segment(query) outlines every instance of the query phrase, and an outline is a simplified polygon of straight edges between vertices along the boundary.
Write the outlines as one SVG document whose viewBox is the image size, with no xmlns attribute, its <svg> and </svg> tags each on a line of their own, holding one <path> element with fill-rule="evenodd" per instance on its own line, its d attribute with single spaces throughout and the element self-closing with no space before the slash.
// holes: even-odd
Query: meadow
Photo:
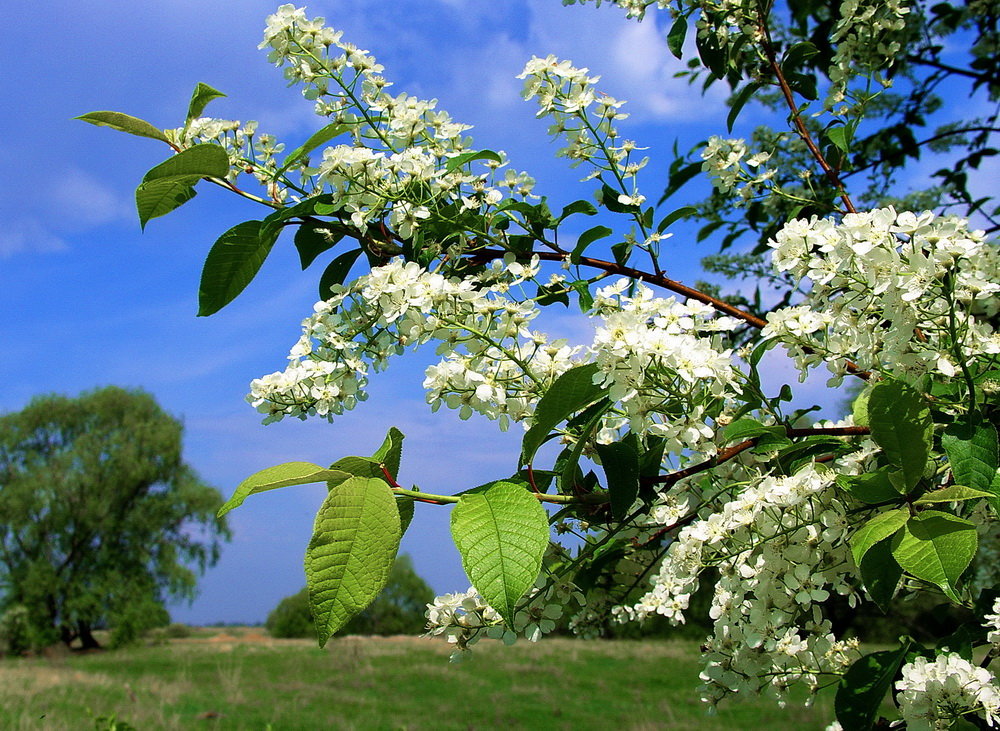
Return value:
<svg viewBox="0 0 1000 731">
<path fill-rule="evenodd" d="M 324 651 L 307 641 L 269 639 L 253 628 L 220 630 L 153 646 L 55 657 L 0 660 L 0 727 L 6 731 L 26 729 L 74 729 L 105 728 L 110 717 L 138 729 L 414 729 L 678 729 L 822 729 L 833 719 L 832 696 L 824 692 L 813 707 L 791 706 L 783 710 L 764 699 L 725 704 L 716 715 L 708 715 L 697 697 L 698 645 L 690 641 L 587 641 L 556 638 L 507 648 L 495 643 L 481 643 L 467 662 L 449 663 L 446 643 L 407 637 L 385 638 L 344 637 L 332 640 Z"/>
</svg>

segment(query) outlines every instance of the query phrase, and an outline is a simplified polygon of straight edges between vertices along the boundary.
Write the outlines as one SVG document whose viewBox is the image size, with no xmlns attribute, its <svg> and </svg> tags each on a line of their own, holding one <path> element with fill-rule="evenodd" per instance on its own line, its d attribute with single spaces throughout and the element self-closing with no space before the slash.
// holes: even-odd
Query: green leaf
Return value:
<svg viewBox="0 0 1000 731">
<path fill-rule="evenodd" d="M 753 81 L 748 83 L 738 92 L 732 96 L 730 110 L 727 116 L 727 130 L 731 132 L 738 116 L 748 101 L 752 98 L 753 94 L 761 88 L 762 84 L 758 81 Z"/>
<path fill-rule="evenodd" d="M 315 464 L 307 462 L 289 462 L 259 471 L 242 481 L 232 496 L 218 511 L 219 518 L 242 504 L 247 497 L 253 494 L 288 486 L 343 480 L 352 476 L 348 473 L 335 469 L 325 469 Z"/>
<path fill-rule="evenodd" d="M 569 216 L 575 214 L 581 214 L 589 216 L 597 215 L 597 210 L 593 204 L 585 200 L 577 200 L 563 207 L 560 215 L 557 221 L 561 222 Z"/>
<path fill-rule="evenodd" d="M 305 158 L 316 148 L 350 129 L 349 125 L 334 122 L 326 125 L 309 137 L 304 144 L 289 153 L 282 164 L 273 175 L 271 179 L 276 180 L 293 165 Z"/>
<path fill-rule="evenodd" d="M 196 176 L 181 176 L 160 179 L 141 184 L 137 187 L 135 195 L 137 212 L 143 229 L 149 220 L 166 214 L 177 208 L 194 197 L 196 193 L 193 186 L 201 179 Z"/>
<path fill-rule="evenodd" d="M 415 507 L 415 501 L 405 496 L 396 495 L 396 505 L 399 513 L 401 529 L 401 535 L 405 534 L 413 519 Z"/>
<path fill-rule="evenodd" d="M 187 123 L 192 120 L 201 116 L 205 108 L 209 102 L 217 98 L 225 97 L 225 94 L 204 83 L 199 82 L 196 86 L 191 98 L 186 118 Z"/>
<path fill-rule="evenodd" d="M 385 479 L 378 460 L 372 458 L 356 456 L 348 456 L 339 459 L 331 465 L 330 469 L 337 470 L 356 476 L 369 478 Z"/>
<path fill-rule="evenodd" d="M 849 150 L 847 135 L 847 128 L 841 125 L 829 128 L 826 132 L 827 139 L 836 147 L 843 152 L 847 153 Z"/>
<path fill-rule="evenodd" d="M 299 226 L 294 237 L 294 244 L 299 254 L 301 267 L 304 270 L 313 263 L 319 255 L 332 248 L 343 238 L 346 232 L 346 228 L 337 223 L 332 223 L 324 221 L 307 221 Z"/>
<path fill-rule="evenodd" d="M 604 389 L 594 384 L 593 379 L 598 371 L 598 366 L 595 362 L 572 368 L 559 376 L 539 401 L 535 409 L 533 426 L 525 433 L 522 444 L 521 464 L 530 464 L 537 450 L 549 435 L 552 429 L 577 411 L 597 401 L 604 393 Z"/>
<path fill-rule="evenodd" d="M 446 172 L 452 172 L 464 165 L 475 160 L 489 160 L 499 164 L 503 162 L 501 156 L 495 152 L 490 150 L 482 150 L 480 151 L 470 151 L 456 156 L 449 159 L 445 166 Z"/>
<path fill-rule="evenodd" d="M 877 543 L 899 532 L 907 522 L 910 516 L 908 508 L 899 508 L 880 513 L 869 520 L 852 534 L 849 539 L 850 544 L 855 563 L 859 564 L 867 551 Z"/>
<path fill-rule="evenodd" d="M 871 505 L 897 499 L 901 497 L 889 477 L 889 468 L 884 467 L 872 472 L 856 476 L 838 475 L 836 481 L 838 485 L 852 494 L 856 498 Z"/>
<path fill-rule="evenodd" d="M 229 157 L 225 150 L 217 144 L 198 144 L 182 151 L 150 169 L 143 177 L 142 183 L 169 178 L 193 176 L 197 178 L 205 177 L 224 178 L 229 172 L 230 168 Z"/>
<path fill-rule="evenodd" d="M 682 58 L 682 50 L 687 31 L 688 25 L 687 18 L 683 15 L 679 15 L 674 21 L 667 35 L 667 42 L 668 48 L 673 55 L 678 59 Z"/>
<path fill-rule="evenodd" d="M 888 461 L 899 469 L 898 473 L 890 476 L 899 491 L 904 494 L 909 492 L 921 479 L 932 446 L 933 426 L 929 408 L 921 395 L 908 385 L 898 381 L 883 381 L 871 388 L 867 406 L 872 438 L 882 449 Z"/>
<path fill-rule="evenodd" d="M 858 566 L 862 580 L 871 598 L 880 608 L 884 613 L 888 613 L 891 605 L 891 601 L 904 571 L 892 555 L 892 540 L 888 538 L 876 543 L 868 549 Z"/>
<path fill-rule="evenodd" d="M 859 426 L 869 426 L 868 405 L 868 401 L 872 391 L 873 386 L 869 386 L 860 393 L 855 400 L 852 406 L 852 413 L 854 423 Z"/>
<path fill-rule="evenodd" d="M 722 433 L 722 445 L 729 444 L 733 442 L 739 442 L 765 435 L 771 435 L 777 437 L 785 438 L 786 431 L 784 427 L 773 425 L 767 426 L 754 419 L 747 418 L 736 420 L 725 427 Z"/>
<path fill-rule="evenodd" d="M 981 498 L 986 498 L 993 497 L 992 493 L 973 489 L 962 485 L 955 485 L 928 492 L 915 501 L 917 505 L 937 503 L 957 502 Z"/>
<path fill-rule="evenodd" d="M 382 444 L 377 451 L 373 454 L 372 459 L 381 464 L 385 465 L 386 469 L 393 479 L 398 479 L 402 448 L 402 443 L 405 435 L 396 427 L 390 427 Z"/>
<path fill-rule="evenodd" d="M 451 532 L 462 559 L 463 566 L 471 582 L 489 605 L 499 612 L 508 626 L 512 626 L 514 611 L 519 600 L 535 582 L 549 538 L 549 527 L 546 513 L 535 496 L 521 486 L 500 480 L 484 492 L 463 495 L 453 511 L 451 518 Z"/>
<path fill-rule="evenodd" d="M 319 287 L 319 296 L 323 301 L 332 297 L 331 286 L 343 284 L 354 264 L 361 254 L 363 249 L 358 248 L 339 254 L 327 267 L 320 278 Z"/>
<path fill-rule="evenodd" d="M 674 223 L 679 220 L 697 213 L 697 209 L 692 206 L 682 206 L 665 216 L 657 225 L 657 232 L 662 233 Z"/>
<path fill-rule="evenodd" d="M 74 118 L 99 126 L 104 126 L 138 136 L 150 138 L 169 143 L 168 139 L 162 131 L 146 121 L 120 112 L 110 111 L 95 111 Z"/>
<path fill-rule="evenodd" d="M 570 258 L 571 263 L 578 264 L 583 254 L 588 246 L 595 241 L 608 236 L 612 234 L 612 229 L 602 225 L 588 229 L 578 237 L 577 243 L 572 252 Z"/>
<path fill-rule="evenodd" d="M 310 604 L 320 647 L 324 646 L 329 638 L 353 617 L 367 607 L 385 587 L 401 538 L 401 524 L 395 496 L 383 480 L 358 477 L 351 477 L 330 490 L 316 517 L 314 531 L 306 552 L 305 568 Z"/>
<path fill-rule="evenodd" d="M 262 234 L 262 221 L 246 221 L 235 226 L 222 234 L 212 247 L 203 266 L 199 290 L 199 316 L 208 316 L 218 311 L 238 296 L 255 276 L 271 250 L 276 238 L 277 231 L 263 239 Z"/>
<path fill-rule="evenodd" d="M 942 446 L 948 456 L 956 482 L 976 490 L 989 490 L 998 468 L 998 444 L 997 431 L 991 423 L 980 418 L 968 418 L 950 425 L 941 436 Z"/>
<path fill-rule="evenodd" d="M 976 552 L 978 540 L 975 526 L 969 521 L 941 511 L 926 510 L 909 519 L 904 528 L 892 540 L 892 553 L 901 567 L 913 576 L 939 586 L 951 598 L 956 598 L 955 590 L 960 576 L 970 563 Z"/>
<path fill-rule="evenodd" d="M 580 415 L 587 417 L 573 447 L 563 451 L 565 458 L 560 469 L 557 462 L 556 468 L 560 472 L 558 486 L 563 493 L 573 492 L 577 487 L 577 479 L 580 472 L 578 465 L 585 449 L 598 429 L 605 414 L 611 406 L 609 399 L 602 399 Z"/>
<path fill-rule="evenodd" d="M 623 440 L 609 444 L 597 444 L 595 447 L 606 476 L 606 482 L 609 493 L 612 516 L 618 520 L 623 520 L 638 496 L 640 469 L 640 458 L 637 437 L 633 432 L 629 432 Z"/>
<path fill-rule="evenodd" d="M 910 649 L 910 640 L 906 639 L 897 650 L 875 652 L 860 658 L 854 662 L 840 681 L 835 699 L 835 711 L 837 720 L 844 729 L 866 731 L 873 728 L 878 717 L 879 709 Z"/>
</svg>

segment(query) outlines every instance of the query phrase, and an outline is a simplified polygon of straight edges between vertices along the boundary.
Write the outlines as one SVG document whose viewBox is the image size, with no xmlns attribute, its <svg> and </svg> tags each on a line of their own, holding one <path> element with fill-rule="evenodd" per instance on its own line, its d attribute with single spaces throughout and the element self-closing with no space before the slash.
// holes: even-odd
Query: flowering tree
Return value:
<svg viewBox="0 0 1000 731">
<path fill-rule="evenodd" d="M 633 17 L 664 10 L 673 16 L 667 42 L 678 56 L 691 36 L 698 50 L 690 74 L 732 86 L 730 127 L 750 97 L 786 106 L 788 128 L 759 131 L 752 142 L 711 137 L 696 162 L 675 162 L 665 198 L 703 168 L 716 184 L 710 201 L 657 216 L 639 185 L 642 148 L 619 133 L 624 103 L 600 92 L 587 70 L 550 56 L 530 59 L 520 77 L 571 164 L 585 168 L 588 196 L 554 212 L 502 153 L 474 147 L 463 126 L 428 101 L 392 92 L 376 59 L 300 9 L 285 4 L 268 18 L 262 46 L 327 123 L 291 153 L 253 124 L 205 118 L 204 107 L 220 92 L 199 83 L 182 128 L 165 130 L 118 112 L 92 112 L 81 119 L 166 143 L 176 153 L 147 173 L 135 193 L 142 224 L 185 203 L 204 179 L 265 207 L 267 215 L 224 232 L 205 259 L 199 314 L 213 314 L 241 293 L 287 226 L 305 267 L 336 246 L 339 251 L 320 276 L 320 297 L 283 369 L 253 381 L 247 399 L 270 423 L 288 417 L 332 419 L 365 399 L 370 375 L 406 349 L 433 343 L 441 359 L 426 370 L 427 402 L 524 428 L 521 456 L 510 474 L 449 496 L 402 485 L 400 432 L 393 428 L 372 457 L 344 456 L 328 467 L 291 461 L 245 479 L 220 514 L 257 492 L 317 481 L 329 485 L 305 559 L 310 601 L 321 643 L 378 596 L 417 501 L 451 507 L 451 530 L 473 589 L 437 598 L 428 610 L 429 634 L 447 636 L 461 654 L 482 637 L 535 640 L 561 617 L 579 633 L 659 614 L 681 623 L 706 572 L 713 576 L 712 632 L 704 644 L 703 698 L 712 705 L 733 694 L 767 692 L 783 703 L 794 685 L 814 691 L 835 685 L 838 722 L 847 728 L 873 728 L 887 694 L 911 728 L 994 724 L 1000 700 L 989 666 L 1000 646 L 1000 592 L 987 550 L 1000 504 L 997 433 L 1000 416 L 1000 338 L 992 326 L 1000 306 L 997 249 L 965 219 L 943 213 L 952 204 L 992 221 L 964 178 L 916 196 L 939 210 L 912 213 L 886 204 L 893 172 L 924 143 L 896 154 L 883 131 L 895 99 L 930 105 L 928 82 L 942 62 L 932 42 L 955 32 L 973 40 L 972 89 L 996 100 L 996 7 L 987 1 L 956 7 L 853 0 L 840 4 L 794 1 L 784 22 L 769 5 L 748 0 L 616 0 Z M 674 222 L 693 215 L 738 235 L 756 231 L 770 252 L 771 282 L 789 287 L 782 304 L 763 315 L 668 278 L 660 248 Z M 921 592 L 966 609 L 969 619 L 932 647 L 903 636 L 896 647 L 864 654 L 856 639 L 837 635 L 827 611 L 832 597 L 883 609 Z M 789 388 L 767 394 L 757 370 L 764 352 L 780 345 L 804 375 L 824 365 L 835 387 L 848 377 L 866 385 L 847 420 L 802 427 L 788 410 Z M 593 325 L 593 342 L 576 347 L 531 327 L 542 307 L 573 301 Z M 996 124 L 992 117 L 939 132 L 966 154 L 953 170 L 978 166 Z M 605 214 L 571 243 L 558 235 L 566 220 Z M 847 184 L 865 169 L 876 170 L 857 207 Z M 904 79 L 897 98 L 888 91 L 892 75 Z M 565 533 L 578 536 L 573 551 L 558 543 Z M 542 447 L 551 441 L 562 447 L 553 461 Z M 244 189 L 246 179 L 262 185 L 259 195 Z"/>
</svg>

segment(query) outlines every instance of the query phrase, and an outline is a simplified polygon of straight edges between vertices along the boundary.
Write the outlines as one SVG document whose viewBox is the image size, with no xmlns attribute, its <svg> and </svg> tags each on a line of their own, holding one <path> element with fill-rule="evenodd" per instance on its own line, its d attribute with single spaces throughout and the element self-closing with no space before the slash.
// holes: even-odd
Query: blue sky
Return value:
<svg viewBox="0 0 1000 731">
<path fill-rule="evenodd" d="M 251 472 L 291 459 L 328 463 L 346 454 L 369 454 L 392 424 L 407 433 L 401 476 L 431 492 L 454 492 L 510 473 L 515 465 L 520 433 L 500 434 L 490 422 L 460 422 L 453 413 L 430 414 L 419 385 L 432 353 L 416 353 L 373 381 L 371 400 L 335 423 L 287 421 L 265 427 L 243 399 L 250 379 L 280 368 L 313 302 L 320 265 L 302 274 L 289 237 L 279 242 L 259 277 L 235 303 L 211 318 L 195 318 L 197 286 L 202 261 L 215 237 L 240 220 L 260 217 L 255 205 L 202 185 L 197 199 L 140 231 L 131 194 L 144 171 L 168 156 L 165 145 L 71 120 L 85 111 L 122 110 L 165 128 L 181 125 L 191 90 L 200 80 L 228 94 L 207 108 L 211 116 L 253 120 L 294 147 L 322 123 L 257 48 L 265 17 L 276 5 L 255 0 L 163 0 L 154 4 L 109 0 L 61 0 L 22 7 L 8 18 L 0 54 L 0 120 L 4 134 L 0 142 L 0 310 L 0 411 L 18 410 L 38 393 L 73 393 L 109 384 L 145 388 L 186 424 L 186 460 L 226 495 Z M 675 137 L 683 150 L 711 133 L 724 133 L 725 108 L 718 93 L 704 98 L 672 74 L 684 65 L 669 56 L 655 23 L 629 23 L 615 8 L 564 8 L 558 0 L 514 0 L 498 3 L 473 0 L 324 0 L 307 6 L 379 58 L 396 90 L 438 99 L 456 120 L 473 124 L 477 146 L 506 150 L 514 167 L 531 172 L 556 206 L 591 194 L 577 182 L 583 173 L 566 168 L 530 105 L 520 100 L 517 76 L 529 56 L 555 53 L 602 75 L 606 92 L 629 101 L 625 133 L 649 149 L 655 163 L 645 173 L 647 195 L 657 197 Z M 301 559 L 324 488 L 299 487 L 256 496 L 232 514 L 233 538 L 216 567 L 201 580 L 201 596 L 191 605 L 172 607 L 174 618 L 184 622 L 261 621 L 278 600 L 304 584 Z M 447 533 L 448 510 L 421 505 L 401 548 L 438 593 L 468 586 Z M 698 251 L 677 235 L 667 274 L 690 283 L 697 275 Z M 577 320 L 558 314 L 546 321 L 554 328 L 580 329 Z M 788 367 L 775 363 L 776 380 L 795 380 Z"/>
</svg>

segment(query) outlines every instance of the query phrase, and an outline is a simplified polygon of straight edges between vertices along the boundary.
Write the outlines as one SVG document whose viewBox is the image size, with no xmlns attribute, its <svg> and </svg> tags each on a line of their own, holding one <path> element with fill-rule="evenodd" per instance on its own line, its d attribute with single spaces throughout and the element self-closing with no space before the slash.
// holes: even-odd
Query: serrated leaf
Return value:
<svg viewBox="0 0 1000 731">
<path fill-rule="evenodd" d="M 522 442 L 521 464 L 529 464 L 537 450 L 548 436 L 552 429 L 577 411 L 597 401 L 604 393 L 603 389 L 593 383 L 593 378 L 598 371 L 598 366 L 595 362 L 572 368 L 559 376 L 539 401 L 534 412 L 534 422 L 530 429 L 526 432 Z"/>
<path fill-rule="evenodd" d="M 224 178 L 229 173 L 230 167 L 228 154 L 222 147 L 212 144 L 198 144 L 184 150 L 171 157 L 150 169 L 143 177 L 142 182 L 146 183 L 155 180 L 185 176 Z"/>
<path fill-rule="evenodd" d="M 609 399 L 604 399 L 593 405 L 587 421 L 583 424 L 583 428 L 577 436 L 576 441 L 570 449 L 565 450 L 566 457 L 559 472 L 559 489 L 564 493 L 570 493 L 577 487 L 576 483 L 579 472 L 578 466 L 584 450 L 591 440 L 594 434 L 600 426 L 603 417 L 611 405 Z"/>
<path fill-rule="evenodd" d="M 596 444 L 595 448 L 606 476 L 606 482 L 609 493 L 612 516 L 618 520 L 623 520 L 638 496 L 640 471 L 640 458 L 636 435 L 630 431 L 623 440 L 609 444 Z"/>
<path fill-rule="evenodd" d="M 928 492 L 915 501 L 916 505 L 939 503 L 958 502 L 981 498 L 986 498 L 993 497 L 992 493 L 973 489 L 962 485 L 954 485 L 940 489 Z"/>
<path fill-rule="evenodd" d="M 319 284 L 319 297 L 323 300 L 329 299 L 332 295 L 331 288 L 335 285 L 343 284 L 355 262 L 362 253 L 362 249 L 358 248 L 340 254 L 328 265 L 321 276 Z"/>
<path fill-rule="evenodd" d="M 997 431 L 991 423 L 980 418 L 969 418 L 948 426 L 941 438 L 942 446 L 948 456 L 956 482 L 976 490 L 989 490 L 998 468 L 998 444 Z"/>
<path fill-rule="evenodd" d="M 857 397 L 852 405 L 852 413 L 854 424 L 860 426 L 869 426 L 868 407 L 868 401 L 871 394 L 872 386 L 868 386 Z"/>
<path fill-rule="evenodd" d="M 309 137 L 305 143 L 292 151 L 273 175 L 271 179 L 276 180 L 293 165 L 305 158 L 316 148 L 350 129 L 348 125 L 335 122 L 326 125 Z"/>
<path fill-rule="evenodd" d="M 835 711 L 837 720 L 844 729 L 866 731 L 873 728 L 878 716 L 880 707 L 909 651 L 910 642 L 907 638 L 897 650 L 875 652 L 860 658 L 852 664 L 840 682 L 835 699 Z"/>
<path fill-rule="evenodd" d="M 451 532 L 462 559 L 463 566 L 472 584 L 488 603 L 501 615 L 508 626 L 512 626 L 514 611 L 519 600 L 534 583 L 540 570 L 542 558 L 549 541 L 549 527 L 546 513 L 535 496 L 521 486 L 500 480 L 484 492 L 463 495 L 451 515 Z"/>
<path fill-rule="evenodd" d="M 732 96 L 730 110 L 727 116 L 727 130 L 731 132 L 738 116 L 747 102 L 751 99 L 753 94 L 761 88 L 762 83 L 755 81 L 747 83 L 739 92 Z"/>
<path fill-rule="evenodd" d="M 747 418 L 737 420 L 727 425 L 722 431 L 722 444 L 724 445 L 766 435 L 770 435 L 774 437 L 779 437 L 787 441 L 785 429 L 781 426 L 765 425 L 754 419 Z"/>
<path fill-rule="evenodd" d="M 401 535 L 405 534 L 413 518 L 415 510 L 415 501 L 407 497 L 398 495 L 396 497 L 396 504 L 399 512 L 401 531 Z"/>
<path fill-rule="evenodd" d="M 316 517 L 313 535 L 306 551 L 305 568 L 310 606 L 317 632 L 319 645 L 324 646 L 329 638 L 353 617 L 367 607 L 385 587 L 401 538 L 400 518 L 395 497 L 384 480 L 359 477 L 351 477 L 330 490 Z"/>
<path fill-rule="evenodd" d="M 339 224 L 322 221 L 308 221 L 300 225 L 295 232 L 294 244 L 299 255 L 301 267 L 304 270 L 310 266 L 319 255 L 332 248 L 342 239 L 346 232 L 345 228 Z"/>
<path fill-rule="evenodd" d="M 261 236 L 263 223 L 255 220 L 240 223 L 222 234 L 210 250 L 203 267 L 199 289 L 199 307 L 198 316 L 208 316 L 220 310 L 238 296 L 256 275 L 271 250 L 276 239 L 276 231 L 265 237 Z"/>
<path fill-rule="evenodd" d="M 697 209 L 692 206 L 683 206 L 668 214 L 657 224 L 657 232 L 662 233 L 674 223 L 679 220 L 697 213 Z"/>
<path fill-rule="evenodd" d="M 104 126 L 138 136 L 150 138 L 169 143 L 168 139 L 162 131 L 153 125 L 143 120 L 124 113 L 112 111 L 95 111 L 74 118 L 98 126 Z"/>
<path fill-rule="evenodd" d="M 872 472 L 856 476 L 840 475 L 835 479 L 838 485 L 852 494 L 856 498 L 871 505 L 900 498 L 900 494 L 890 480 L 888 468 L 882 468 Z"/>
<path fill-rule="evenodd" d="M 209 102 L 217 98 L 225 97 L 225 94 L 202 82 L 198 82 L 192 94 L 186 118 L 188 122 L 201 116 L 205 108 Z"/>
<path fill-rule="evenodd" d="M 576 245 L 571 253 L 570 258 L 571 263 L 578 264 L 587 247 L 595 241 L 610 236 L 613 230 L 600 224 L 585 231 L 578 237 Z"/>
<path fill-rule="evenodd" d="M 196 176 L 180 176 L 155 180 L 143 183 L 138 186 L 135 193 L 136 207 L 142 229 L 150 220 L 165 215 L 195 197 L 196 193 L 193 186 L 201 179 Z"/>
<path fill-rule="evenodd" d="M 502 159 L 500 155 L 493 151 L 489 150 L 483 150 L 479 151 L 470 151 L 456 156 L 449 159 L 445 166 L 446 172 L 451 172 L 466 164 L 475 160 L 487 160 L 498 163 L 502 163 Z"/>
<path fill-rule="evenodd" d="M 883 612 L 888 614 L 895 591 L 903 574 L 903 570 L 892 555 L 892 541 L 890 537 L 876 543 L 868 549 L 858 566 L 863 583 L 870 596 Z"/>
<path fill-rule="evenodd" d="M 932 446 L 933 424 L 928 406 L 919 393 L 904 383 L 897 381 L 883 381 L 872 387 L 868 399 L 867 408 L 872 438 L 882 449 L 889 462 L 898 468 L 898 477 L 890 475 L 898 490 L 906 494 L 920 481 Z"/>
<path fill-rule="evenodd" d="M 569 216 L 576 214 L 580 214 L 592 216 L 597 214 L 597 210 L 593 204 L 585 200 L 578 200 L 564 206 L 558 219 L 561 222 Z"/>
<path fill-rule="evenodd" d="M 676 58 L 681 59 L 683 46 L 687 32 L 688 24 L 686 16 L 680 14 L 674 21 L 667 35 L 667 44 L 670 51 Z"/>
<path fill-rule="evenodd" d="M 859 565 L 865 554 L 873 545 L 895 534 L 903 528 L 910 516 L 908 508 L 900 508 L 880 513 L 869 520 L 852 534 L 848 540 L 855 563 Z"/>
<path fill-rule="evenodd" d="M 847 133 L 847 128 L 841 125 L 829 128 L 826 132 L 827 139 L 836 147 L 843 152 L 849 152 Z"/>
<path fill-rule="evenodd" d="M 940 511 L 926 510 L 908 520 L 903 530 L 896 534 L 892 541 L 892 555 L 905 571 L 918 578 L 939 586 L 950 597 L 954 597 L 958 580 L 975 555 L 978 543 L 976 528 L 970 521 Z"/>
<path fill-rule="evenodd" d="M 384 464 L 388 472 L 394 479 L 398 479 L 401 456 L 402 444 L 405 435 L 396 427 L 390 427 L 382 444 L 377 451 L 373 454 L 372 459 L 381 464 Z"/>
<path fill-rule="evenodd" d="M 348 456 L 339 459 L 332 464 L 330 469 L 342 471 L 354 476 L 375 478 L 385 480 L 378 461 L 373 458 L 354 456 Z"/>
<path fill-rule="evenodd" d="M 335 469 L 325 469 L 315 464 L 307 462 L 289 462 L 259 471 L 242 481 L 231 497 L 218 511 L 219 518 L 242 504 L 250 495 L 282 487 L 341 480 L 351 477 L 348 473 Z"/>
</svg>

